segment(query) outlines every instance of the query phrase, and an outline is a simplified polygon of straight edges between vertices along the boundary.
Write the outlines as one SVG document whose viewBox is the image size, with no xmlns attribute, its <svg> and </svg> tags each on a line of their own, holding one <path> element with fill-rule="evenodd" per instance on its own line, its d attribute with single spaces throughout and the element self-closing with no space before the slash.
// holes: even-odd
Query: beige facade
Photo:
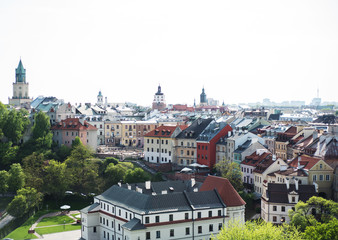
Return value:
<svg viewBox="0 0 338 240">
<path fill-rule="evenodd" d="M 122 133 L 122 125 L 120 122 L 114 121 L 107 121 L 104 123 L 105 135 L 105 141 L 106 145 L 111 146 L 115 146 L 120 145 L 121 141 Z"/>
<path fill-rule="evenodd" d="M 276 141 L 275 144 L 275 153 L 278 159 L 279 158 L 280 158 L 284 160 L 287 160 L 287 146 L 289 142 Z"/>
<path fill-rule="evenodd" d="M 308 171 L 309 175 L 309 184 L 313 184 L 314 182 L 319 185 L 318 186 L 318 190 L 319 196 L 322 196 L 327 198 L 330 199 L 332 195 L 332 191 L 333 175 L 334 169 L 327 164 L 327 163 L 322 160 L 320 160 Z"/>
<path fill-rule="evenodd" d="M 216 144 L 216 165 L 219 162 L 227 159 L 227 146 L 226 142 L 224 143 L 220 143 Z"/>
<path fill-rule="evenodd" d="M 137 145 L 136 126 L 136 122 L 134 121 L 121 121 L 122 129 L 122 133 L 121 144 L 125 146 L 134 147 L 138 146 Z"/>
<path fill-rule="evenodd" d="M 174 162 L 178 164 L 179 165 L 188 166 L 193 163 L 197 163 L 197 146 L 196 139 L 177 139 L 175 140 L 176 152 Z"/>
</svg>

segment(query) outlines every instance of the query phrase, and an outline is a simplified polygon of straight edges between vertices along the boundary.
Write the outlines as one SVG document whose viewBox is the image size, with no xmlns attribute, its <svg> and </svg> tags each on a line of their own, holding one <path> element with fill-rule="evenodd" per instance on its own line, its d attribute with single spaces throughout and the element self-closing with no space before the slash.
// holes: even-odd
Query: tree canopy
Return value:
<svg viewBox="0 0 338 240">
<path fill-rule="evenodd" d="M 242 190 L 243 189 L 242 174 L 240 168 L 240 167 L 237 163 L 228 161 L 229 160 L 225 160 L 221 161 L 215 165 L 215 169 L 218 175 L 222 176 L 223 178 L 227 178 L 235 189 L 238 191 Z"/>
</svg>

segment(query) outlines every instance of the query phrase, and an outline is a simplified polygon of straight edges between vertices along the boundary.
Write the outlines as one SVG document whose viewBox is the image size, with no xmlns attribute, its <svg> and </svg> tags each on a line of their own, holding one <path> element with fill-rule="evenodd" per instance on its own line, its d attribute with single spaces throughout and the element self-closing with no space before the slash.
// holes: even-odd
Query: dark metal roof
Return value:
<svg viewBox="0 0 338 240">
<path fill-rule="evenodd" d="M 198 118 L 200 119 L 195 120 L 191 125 L 180 133 L 176 138 L 179 139 L 197 139 L 197 138 L 201 133 L 210 123 L 213 119 L 212 118 L 204 119 Z"/>
<path fill-rule="evenodd" d="M 269 198 L 268 202 L 281 203 L 289 203 L 288 196 L 289 192 L 295 191 L 299 196 L 299 200 L 306 202 L 309 198 L 313 196 L 317 196 L 314 185 L 299 185 L 298 189 L 297 191 L 294 184 L 290 184 L 290 186 L 288 190 L 286 184 L 268 183 L 267 196 Z"/>
</svg>

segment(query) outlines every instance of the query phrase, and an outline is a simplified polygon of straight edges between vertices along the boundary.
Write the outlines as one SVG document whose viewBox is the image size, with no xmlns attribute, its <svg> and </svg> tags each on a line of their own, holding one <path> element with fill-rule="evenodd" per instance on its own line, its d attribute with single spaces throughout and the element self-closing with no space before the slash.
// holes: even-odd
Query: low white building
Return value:
<svg viewBox="0 0 338 240">
<path fill-rule="evenodd" d="M 300 201 L 306 202 L 309 198 L 313 196 L 317 196 L 316 185 L 300 185 L 297 178 L 293 179 L 296 184 L 289 184 L 290 178 L 285 178 L 286 183 L 264 183 L 264 187 L 263 194 L 261 200 L 261 216 L 266 222 L 270 222 L 278 224 L 285 223 L 289 223 L 290 220 L 287 212 L 291 209 L 295 210 L 295 205 Z"/>
<path fill-rule="evenodd" d="M 244 217 L 245 203 L 231 185 L 227 184 L 228 180 L 215 177 L 209 176 L 203 184 L 197 183 L 193 179 L 190 181 L 184 181 L 150 182 L 134 184 L 121 184 L 113 186 L 99 196 L 94 197 L 94 203 L 90 206 L 81 210 L 81 219 L 82 223 L 81 234 L 82 239 L 91 240 L 137 240 L 160 239 L 209 239 L 212 234 L 216 235 L 221 230 L 222 226 L 232 219 L 244 222 Z"/>
</svg>

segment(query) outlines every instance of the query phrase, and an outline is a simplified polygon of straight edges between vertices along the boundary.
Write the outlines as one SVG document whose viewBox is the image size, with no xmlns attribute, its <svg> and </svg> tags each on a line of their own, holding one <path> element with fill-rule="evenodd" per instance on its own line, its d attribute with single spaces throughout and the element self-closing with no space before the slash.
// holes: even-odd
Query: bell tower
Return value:
<svg viewBox="0 0 338 240">
<path fill-rule="evenodd" d="M 19 106 L 22 104 L 27 103 L 31 103 L 32 99 L 29 98 L 29 85 L 26 81 L 26 70 L 23 66 L 21 59 L 20 60 L 19 64 L 15 71 L 15 81 L 13 84 L 13 97 L 9 99 L 9 103 L 10 105 Z"/>
</svg>

